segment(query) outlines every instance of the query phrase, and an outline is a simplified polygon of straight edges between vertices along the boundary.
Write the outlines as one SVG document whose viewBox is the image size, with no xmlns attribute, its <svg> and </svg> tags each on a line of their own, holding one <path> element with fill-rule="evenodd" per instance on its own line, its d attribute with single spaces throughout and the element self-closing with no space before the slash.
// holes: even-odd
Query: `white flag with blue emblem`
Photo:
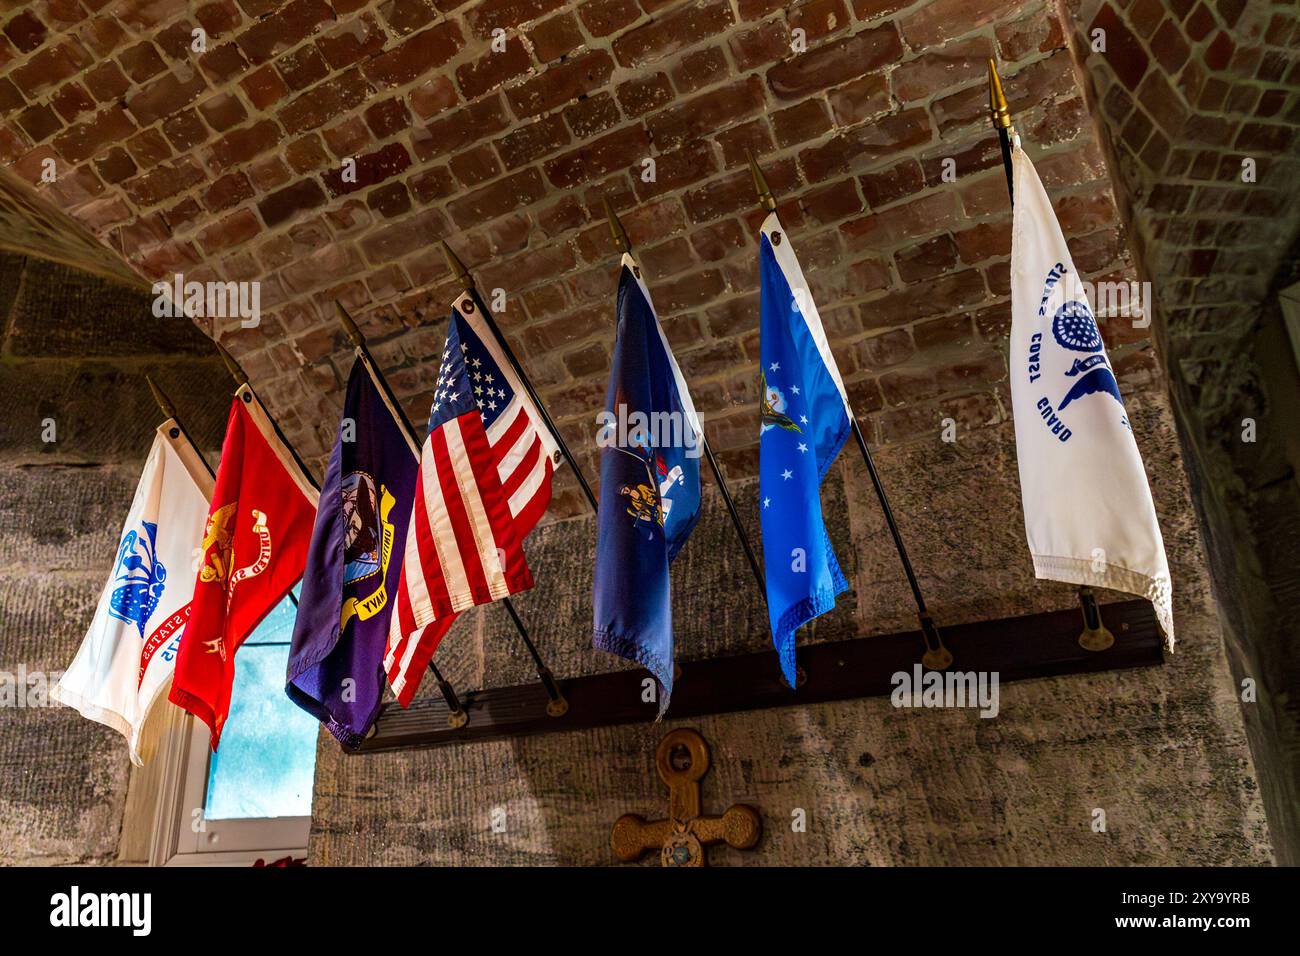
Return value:
<svg viewBox="0 0 1300 956">
<path fill-rule="evenodd" d="M 114 554 L 112 568 L 88 632 L 76 655 L 50 696 L 78 710 L 83 716 L 111 727 L 127 737 L 132 762 L 142 766 L 158 743 L 151 732 L 146 736 L 146 720 L 155 701 L 166 696 L 172 680 L 178 647 L 188 617 L 195 584 L 196 557 L 203 540 L 213 483 L 212 475 L 175 421 L 169 419 L 159 427 Z"/>
<path fill-rule="evenodd" d="M 1026 531 L 1036 577 L 1129 592 L 1151 600 L 1167 640 L 1173 643 L 1172 596 L 1170 574 L 1147 476 L 1083 281 L 1077 272 L 1049 199 L 1027 154 L 1017 145 L 1014 151 L 1014 209 L 1012 255 L 1012 323 L 1010 353 L 1013 410 Z"/>
</svg>

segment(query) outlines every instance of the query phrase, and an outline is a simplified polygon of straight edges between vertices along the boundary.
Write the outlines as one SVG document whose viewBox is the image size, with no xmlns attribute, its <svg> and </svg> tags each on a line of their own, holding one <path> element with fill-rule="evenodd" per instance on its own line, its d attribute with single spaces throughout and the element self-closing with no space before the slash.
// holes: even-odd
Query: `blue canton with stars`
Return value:
<svg viewBox="0 0 1300 956">
<path fill-rule="evenodd" d="M 791 686 L 795 684 L 795 634 L 799 627 L 834 607 L 837 595 L 847 589 L 847 582 L 834 555 L 821 512 L 820 484 L 850 432 L 848 414 L 834 377 L 825 364 L 797 299 L 766 235 L 761 236 L 760 403 L 760 516 L 770 623 L 782 670 Z"/>
<path fill-rule="evenodd" d="M 509 383 L 470 323 L 457 310 L 453 310 L 430 415 L 429 432 L 451 419 L 477 407 L 482 416 L 485 428 L 490 428 L 508 406 L 514 395 Z"/>
</svg>

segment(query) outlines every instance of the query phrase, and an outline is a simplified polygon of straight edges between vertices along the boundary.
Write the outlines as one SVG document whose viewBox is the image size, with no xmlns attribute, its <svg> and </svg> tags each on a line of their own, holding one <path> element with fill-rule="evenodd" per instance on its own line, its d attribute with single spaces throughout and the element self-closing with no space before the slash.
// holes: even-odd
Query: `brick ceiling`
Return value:
<svg viewBox="0 0 1300 956">
<path fill-rule="evenodd" d="M 588 457 L 609 364 L 616 257 L 599 209 L 605 196 L 621 211 L 715 447 L 736 474 L 752 473 L 756 437 L 757 211 L 743 156 L 748 147 L 762 160 L 814 290 L 856 407 L 877 442 L 934 435 L 945 417 L 971 428 L 1006 420 L 1009 212 L 997 145 L 986 121 L 985 59 L 998 57 L 1019 127 L 1055 200 L 1078 266 L 1094 276 L 1137 277 L 1085 89 L 1054 2 L 828 0 L 783 4 L 767 0 L 484 0 L 211 0 L 45 0 L 6 14 L 0 37 L 0 160 L 144 276 L 260 280 L 264 317 L 257 330 L 222 323 L 208 330 L 231 348 L 307 459 L 326 453 L 350 354 L 332 316 L 336 298 L 356 314 L 413 418 L 425 415 L 452 286 L 435 243 L 446 238 L 476 272 L 481 288 L 506 290 L 503 324 L 573 445 Z M 1181 43 L 1197 52 L 1207 86 L 1219 58 L 1228 68 L 1252 42 L 1275 73 L 1271 50 L 1294 37 L 1295 9 L 1279 5 L 1243 16 L 1214 4 Z M 1147 330 L 1115 323 L 1105 332 L 1126 389 L 1152 387 L 1158 378 Z M 1182 20 L 1162 14 L 1131 32 L 1144 57 L 1141 76 L 1116 68 L 1124 87 L 1149 71 L 1177 72 L 1153 43 Z M 1295 114 L 1295 92 L 1259 93 L 1277 120 Z M 1165 117 L 1156 92 L 1140 96 L 1149 128 Z M 54 183 L 39 180 L 47 159 L 60 171 Z M 194 29 L 205 31 L 206 52 L 191 51 Z M 357 182 L 340 175 L 346 158 L 356 160 Z M 656 161 L 654 182 L 642 179 L 645 158 Z M 951 157 L 957 181 L 940 178 Z"/>
</svg>

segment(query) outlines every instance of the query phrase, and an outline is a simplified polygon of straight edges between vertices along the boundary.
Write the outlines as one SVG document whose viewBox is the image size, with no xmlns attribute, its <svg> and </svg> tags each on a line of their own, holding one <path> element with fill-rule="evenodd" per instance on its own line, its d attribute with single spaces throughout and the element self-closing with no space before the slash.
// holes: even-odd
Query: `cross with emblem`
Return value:
<svg viewBox="0 0 1300 956">
<path fill-rule="evenodd" d="M 700 781 L 710 767 L 709 749 L 702 736 L 693 729 L 681 728 L 668 733 L 656 748 L 656 771 L 669 790 L 669 818 L 647 822 L 641 815 L 627 814 L 616 820 L 611 833 L 611 846 L 617 857 L 626 862 L 637 861 L 646 851 L 659 850 L 662 867 L 706 867 L 705 846 L 723 842 L 736 849 L 752 849 L 761 837 L 761 818 L 751 806 L 735 804 L 719 816 L 703 815 Z"/>
</svg>

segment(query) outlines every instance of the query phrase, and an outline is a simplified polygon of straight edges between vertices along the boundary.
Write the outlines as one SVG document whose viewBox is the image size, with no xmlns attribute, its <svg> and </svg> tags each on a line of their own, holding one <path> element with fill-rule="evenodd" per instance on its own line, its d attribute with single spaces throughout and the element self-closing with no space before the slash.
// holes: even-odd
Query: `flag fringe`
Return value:
<svg viewBox="0 0 1300 956">
<path fill-rule="evenodd" d="M 1032 554 L 1036 578 L 1061 581 L 1069 584 L 1092 586 L 1134 594 L 1152 602 L 1168 650 L 1173 653 L 1175 645 L 1172 610 L 1172 587 L 1170 579 L 1164 576 L 1155 577 L 1118 565 L 1081 558 Z"/>
</svg>

